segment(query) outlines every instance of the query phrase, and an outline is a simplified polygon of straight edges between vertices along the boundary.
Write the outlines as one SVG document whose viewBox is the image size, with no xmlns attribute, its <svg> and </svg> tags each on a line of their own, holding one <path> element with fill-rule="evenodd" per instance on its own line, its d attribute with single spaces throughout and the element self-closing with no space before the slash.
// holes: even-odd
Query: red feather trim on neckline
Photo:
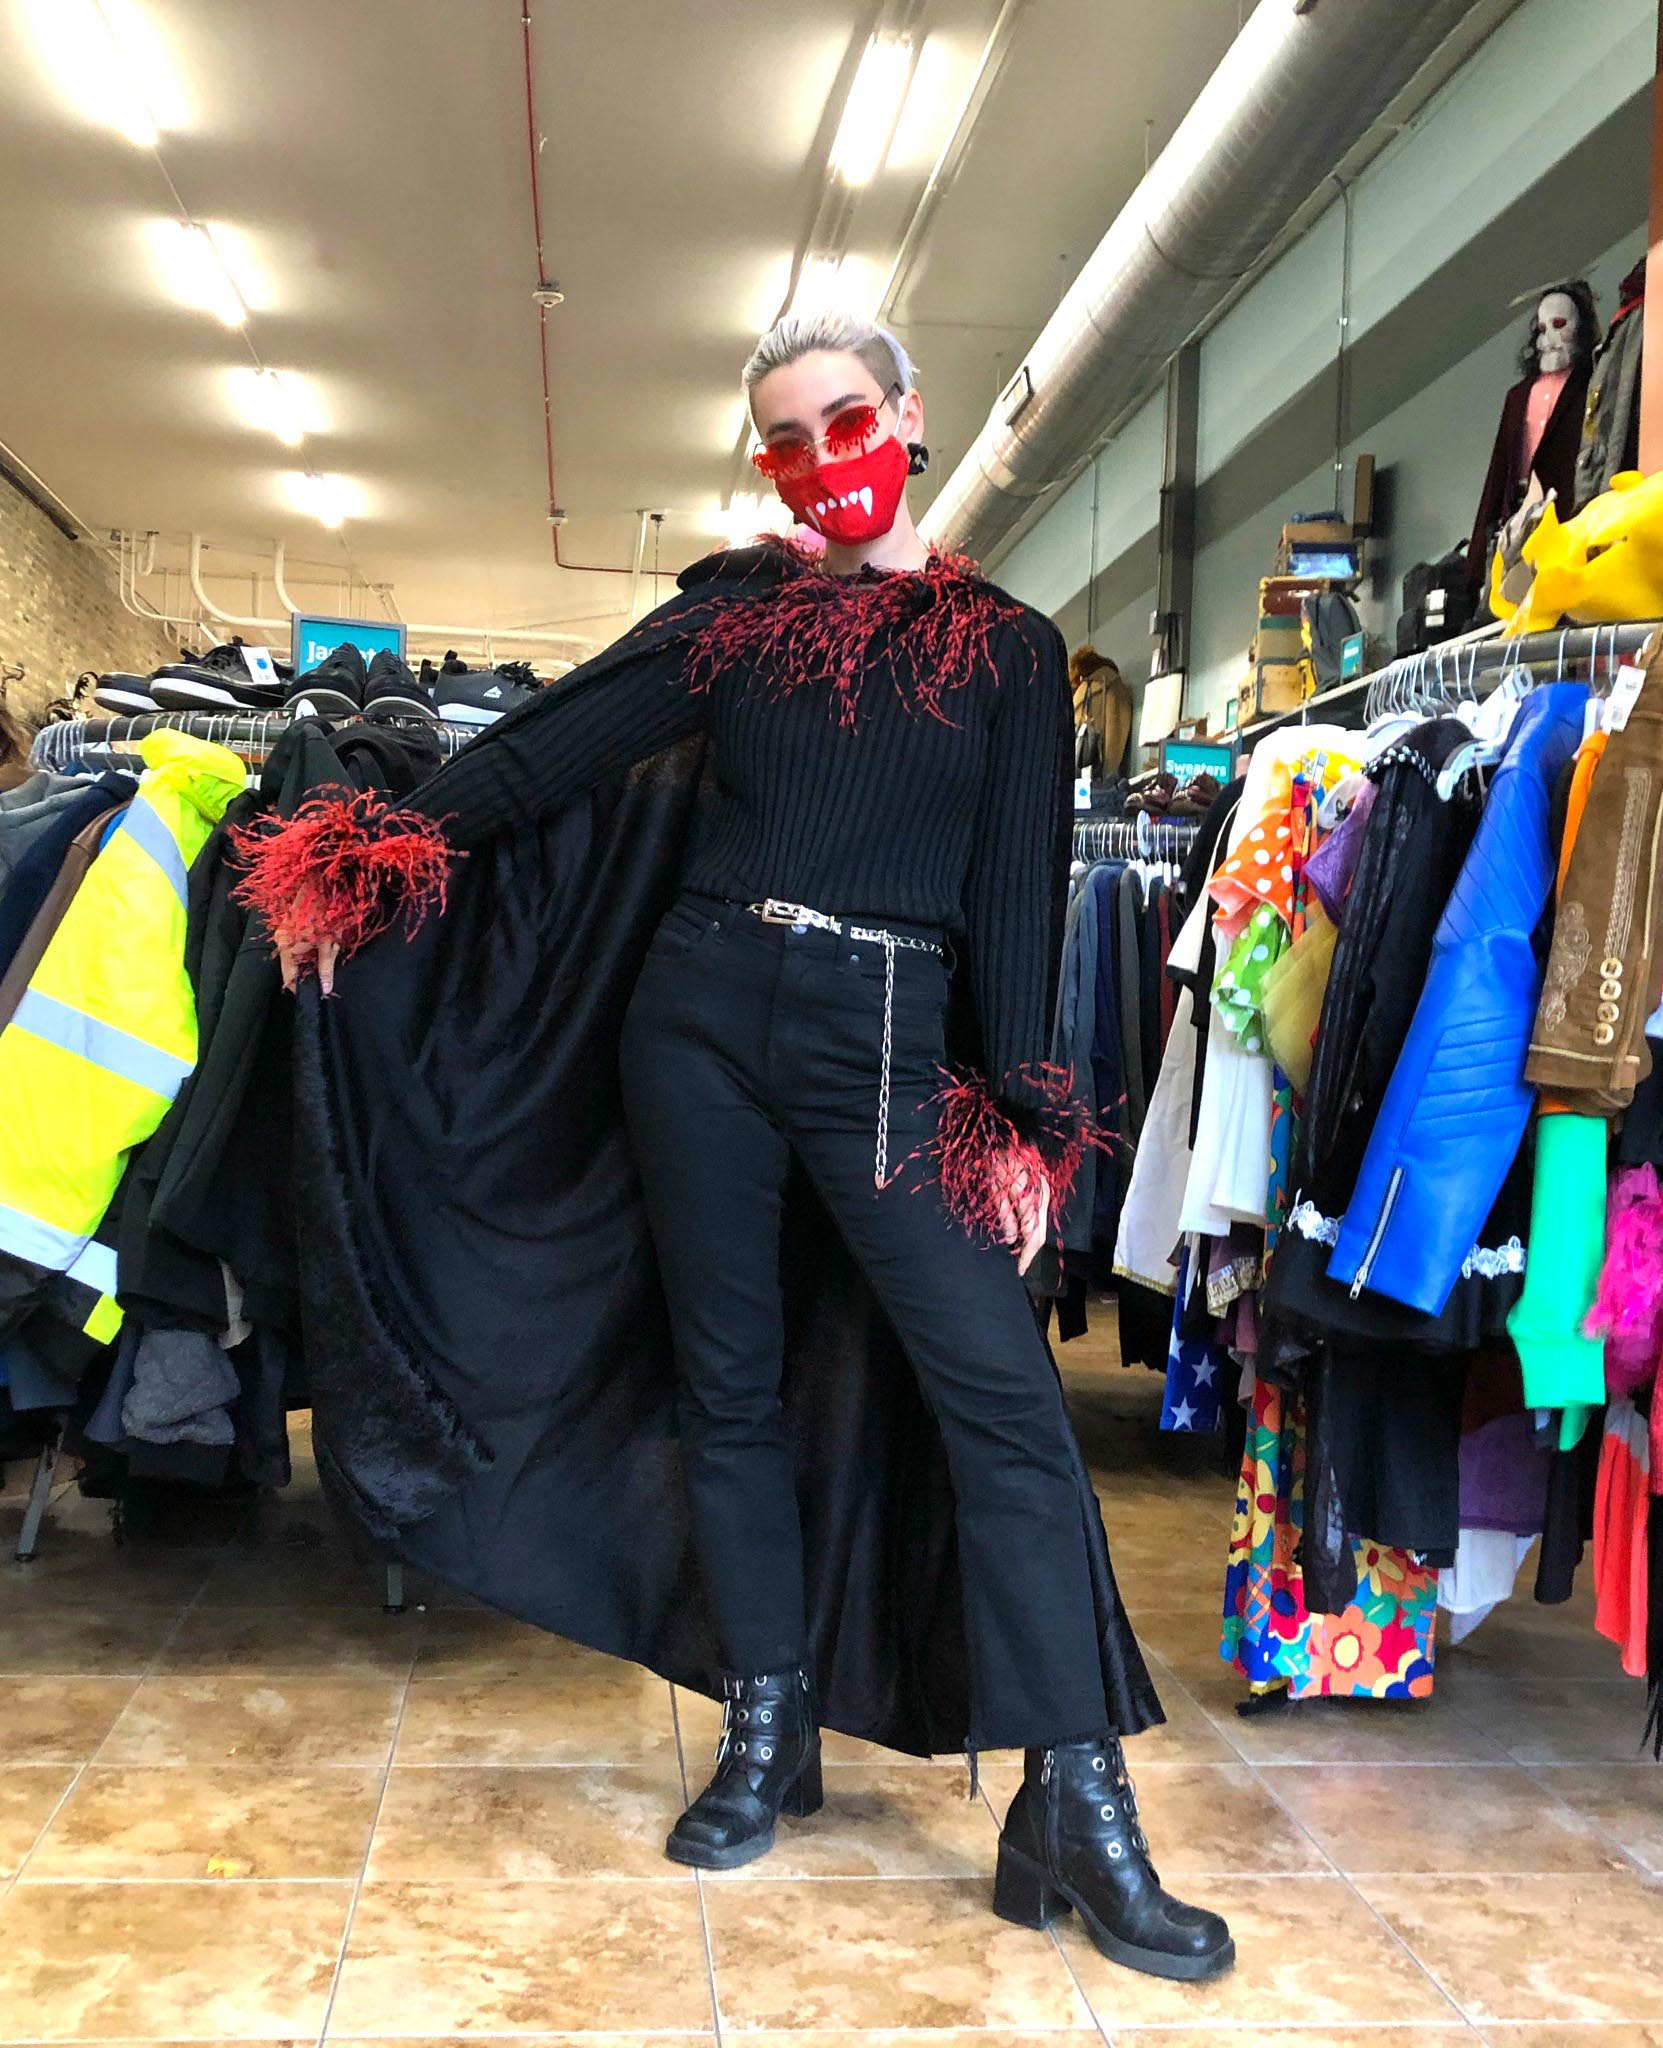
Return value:
<svg viewBox="0 0 1663 2048">
<path fill-rule="evenodd" d="M 874 655 L 881 651 L 894 661 L 896 688 L 911 705 L 950 724 L 942 697 L 981 676 L 997 675 L 992 643 L 998 627 L 1019 620 L 1025 608 L 981 579 L 969 557 L 934 551 L 919 571 L 865 569 L 847 577 L 830 573 L 801 546 L 788 541 L 776 543 L 784 564 L 781 584 L 766 595 L 727 603 L 699 628 L 691 642 L 686 675 L 690 689 L 707 690 L 724 670 L 748 670 L 772 696 L 811 686 L 829 688 L 842 726 L 856 724 L 859 697 Z"/>
</svg>

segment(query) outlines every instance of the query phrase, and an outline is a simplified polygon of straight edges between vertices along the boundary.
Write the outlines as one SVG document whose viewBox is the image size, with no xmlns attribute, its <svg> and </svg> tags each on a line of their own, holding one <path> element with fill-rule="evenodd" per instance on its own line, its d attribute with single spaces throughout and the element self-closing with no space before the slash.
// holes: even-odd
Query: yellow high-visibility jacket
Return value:
<svg viewBox="0 0 1663 2048">
<path fill-rule="evenodd" d="M 198 1041 L 193 990 L 185 966 L 188 872 L 246 777 L 242 761 L 227 749 L 161 728 L 136 745 L 146 764 L 137 795 L 93 863 L 55 933 L 12 1019 L 0 1033 L 0 1250 L 65 1275 L 86 1289 L 86 1334 L 107 1342 L 119 1328 L 114 1249 L 94 1241 L 132 1148 L 152 1135 L 196 1060 Z"/>
</svg>

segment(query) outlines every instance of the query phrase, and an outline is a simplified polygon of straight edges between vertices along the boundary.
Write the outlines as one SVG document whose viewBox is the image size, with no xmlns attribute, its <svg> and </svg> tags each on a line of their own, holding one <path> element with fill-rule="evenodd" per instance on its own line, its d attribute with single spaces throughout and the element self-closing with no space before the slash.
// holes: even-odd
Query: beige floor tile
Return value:
<svg viewBox="0 0 1663 2048">
<path fill-rule="evenodd" d="M 1614 1679 L 1622 1676 L 1619 1648 L 1594 1630 L 1592 1600 L 1578 1600 L 1562 1606 L 1542 1606 L 1527 1598 L 1516 1598 L 1499 1609 L 1459 1645 L 1439 1645 L 1440 1675 L 1473 1666 L 1502 1670 L 1513 1676 L 1552 1679 Z"/>
<path fill-rule="evenodd" d="M 1449 1878 L 1370 1878 L 1357 1880 L 1360 1892 L 1398 1932 L 1473 2021 L 1663 2021 L 1663 1976 L 1655 1962 L 1663 1952 L 1663 1887 L 1632 1875 Z"/>
<path fill-rule="evenodd" d="M 157 1676 L 237 1677 L 268 1673 L 300 1673 L 403 1678 L 410 1672 L 424 1623 L 418 1615 L 388 1616 L 377 1609 L 321 1608 L 287 1611 L 271 1607 L 200 1607 L 187 1616 L 155 1665 Z"/>
<path fill-rule="evenodd" d="M 1336 1877 L 1288 1877 L 1273 1886 L 1251 1877 L 1186 1879 L 1182 1896 L 1227 1917 L 1239 1955 L 1234 1971 L 1210 1984 L 1184 1985 L 1133 1973 L 1099 1955 L 1073 1916 L 1058 1926 L 1063 1945 L 1100 2022 L 1117 2040 L 1127 2027 L 1170 2024 L 1249 2028 L 1269 2015 L 1285 2026 L 1345 2028 L 1388 2018 L 1399 2024 L 1453 2022 L 1461 2017 L 1344 1881 Z"/>
<path fill-rule="evenodd" d="M 1482 2037 L 1464 2022 L 1454 2019 L 1448 2024 L 1428 2024 L 1409 2027 L 1375 2024 L 1283 2028 L 1212 2026 L 1200 2027 L 1116 2028 L 1113 2037 L 1115 2048 L 1131 2043 L 1131 2048 L 1478 2048 Z M 1583 2042 L 1583 2048 L 1612 2048 L 1603 2035 Z"/>
<path fill-rule="evenodd" d="M 1139 1809 L 1157 1866 L 1168 1879 L 1191 1874 L 1325 1872 L 1330 1868 L 1322 1853 L 1244 1764 L 1198 1765 L 1155 1763 L 1143 1765 L 1133 1772 Z M 983 1772 L 983 1783 L 1001 1821 L 1023 1777 L 1019 1767 L 1004 1766 Z"/>
<path fill-rule="evenodd" d="M 607 1663 L 597 1652 L 512 1617 L 485 1608 L 434 1609 L 426 1616 L 415 1670 L 422 1679 L 499 1676 L 555 1677 L 568 1669 L 579 1675 L 597 1662 Z"/>
<path fill-rule="evenodd" d="M 1242 1758 L 1253 1764 L 1354 1762 L 1364 1765 L 1411 1763 L 1502 1764 L 1509 1759 L 1481 1726 L 1435 1697 L 1428 1701 L 1317 1699 L 1246 1718 L 1236 1712 L 1237 1703 L 1247 1696 L 1245 1685 L 1228 1677 L 1203 1684 L 1193 1680 L 1193 1690 L 1211 1720 Z"/>
<path fill-rule="evenodd" d="M 1077 2028 L 1089 2017 L 1061 1956 L 1048 1937 L 1011 1926 L 993 1916 L 985 1880 L 862 1881 L 832 1879 L 807 1885 L 767 1880 L 704 1887 L 722 2025 L 731 2029 L 870 2028 Z"/>
<path fill-rule="evenodd" d="M 585 1652 L 574 1654 L 556 1682 L 549 1673 L 486 1675 L 476 1679 L 415 1679 L 410 1688 L 397 1752 L 400 1764 L 501 1764 L 533 1766 L 590 1763 L 631 1764 L 676 1753 L 669 1685 L 637 1667 Z"/>
<path fill-rule="evenodd" d="M 696 1887 L 669 1881 L 660 1885 L 367 1885 L 355 1915 L 331 2020 L 331 2037 L 412 2032 L 704 2031 L 712 2024 L 709 1982 Z"/>
<path fill-rule="evenodd" d="M 0 1676 L 139 1676 L 150 1666 L 177 1617 L 169 1608 L 29 1604 L 0 1609 Z"/>
<path fill-rule="evenodd" d="M 692 1876 L 664 1856 L 665 1838 L 682 1808 L 681 1781 L 672 1757 L 642 1767 L 621 1769 L 591 1766 L 520 1769 L 484 1766 L 393 1770 L 377 1825 L 369 1872 L 373 1880 L 476 1882 L 497 1880 L 634 1879 L 665 1881 Z"/>
<path fill-rule="evenodd" d="M 53 1879 L 356 1879 L 361 1870 L 382 1781 L 380 1771 L 205 1768 L 141 1769 L 96 1767 L 85 1772 L 30 1861 L 25 1882 Z"/>
<path fill-rule="evenodd" d="M 1000 2028 L 937 2029 L 926 2033 L 866 2029 L 856 2033 L 833 2030 L 747 2031 L 741 2035 L 731 2030 L 726 2038 L 742 2043 L 742 2048 L 1101 2048 L 1102 2035 L 1090 2024 L 1074 2029 L 1025 2030 Z"/>
<path fill-rule="evenodd" d="M 977 1877 L 991 1883 L 997 1830 L 985 1802 L 967 1800 L 965 1778 L 950 1771 L 851 1764 L 826 1775 L 826 1803 L 816 1816 L 780 1822 L 776 1848 L 764 1861 L 721 1877 L 721 1883 L 802 1877 Z"/>
<path fill-rule="evenodd" d="M 1525 1763 L 1629 1763 L 1643 1760 L 1641 1736 L 1646 1716 L 1645 1688 L 1641 1681 L 1621 1678 L 1603 1684 L 1516 1677 L 1504 1680 L 1480 1703 L 1461 1702 L 1461 1714 L 1517 1761 Z"/>
<path fill-rule="evenodd" d="M 1663 1769 L 1648 1757 L 1645 1762 L 1628 1764 L 1534 1767 L 1533 1775 L 1547 1792 L 1568 1804 L 1600 1828 L 1648 1870 L 1663 1874 Z"/>
<path fill-rule="evenodd" d="M 1488 2025 L 1476 2030 L 1479 2039 L 1491 2048 L 1663 2048 L 1663 2025 L 1546 2025 L 1501 2023 Z"/>
<path fill-rule="evenodd" d="M 0 2040 L 222 2037 L 241 2040 L 318 2036 L 351 1897 L 350 1885 L 67 1885 L 18 1886 L 0 1904 Z"/>
<path fill-rule="evenodd" d="M 136 1690 L 111 1731 L 99 1762 L 129 1766 L 230 1765 L 382 1767 L 389 1756 L 401 1689 L 395 1683 L 285 1675 L 261 1679 L 148 1679 Z"/>
<path fill-rule="evenodd" d="M 1152 1763 L 1234 1763 L 1239 1759 L 1228 1737 L 1176 1674 L 1151 1655 L 1149 1664 L 1166 1722 L 1127 1740 L 1126 1753 L 1134 1774 Z"/>
<path fill-rule="evenodd" d="M 1344 1873 L 1586 1872 L 1629 1867 L 1594 1825 L 1559 1804 L 1519 1766 L 1340 1766 L 1268 1766 L 1264 1773 L 1269 1786 Z"/>
<path fill-rule="evenodd" d="M 135 1690 L 135 1681 L 127 1679 L 0 1679 L 0 1768 L 19 1764 L 82 1763 L 98 1748 Z"/>
<path fill-rule="evenodd" d="M 377 1615 L 384 1606 L 385 1566 L 358 1562 L 334 1539 L 320 1536 L 316 1544 L 298 1545 L 271 1544 L 225 1551 L 206 1581 L 201 1596 L 202 1606 L 265 1606 L 283 1608 L 336 1606 Z M 406 1571 L 406 1598 L 413 1608 L 426 1600 L 428 1585 L 422 1575 Z"/>
<path fill-rule="evenodd" d="M 715 2041 L 714 2031 L 656 2032 L 651 2034 L 587 2030 L 580 2032 L 539 2032 L 514 2037 L 525 2041 L 528 2048 L 709 2048 Z M 427 2036 L 353 2036 L 360 2048 L 461 2048 L 481 2037 L 462 2034 Z M 332 2027 L 326 2039 L 340 2038 Z M 842 2048 L 857 2048 L 855 2043 L 845 2042 Z"/>
<path fill-rule="evenodd" d="M 16 1872 L 74 1777 L 73 1767 L 61 1764 L 6 1768 L 0 1772 L 0 1883 Z"/>
<path fill-rule="evenodd" d="M 216 1553 L 145 1542 L 114 1543 L 107 1529 L 98 1531 L 68 1529 L 49 1524 L 36 1558 L 27 1565 L 15 1563 L 10 1546 L 0 1547 L 0 1618 L 19 1605 L 87 1605 L 125 1608 L 139 1606 L 178 1609 L 200 1590 L 215 1562 Z"/>
</svg>

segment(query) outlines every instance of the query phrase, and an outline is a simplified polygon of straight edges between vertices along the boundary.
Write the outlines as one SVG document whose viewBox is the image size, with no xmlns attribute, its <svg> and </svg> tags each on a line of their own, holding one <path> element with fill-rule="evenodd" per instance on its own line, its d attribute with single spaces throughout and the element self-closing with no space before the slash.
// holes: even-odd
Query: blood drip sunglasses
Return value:
<svg viewBox="0 0 1663 2048">
<path fill-rule="evenodd" d="M 832 418 L 824 434 L 814 442 L 795 435 L 780 436 L 756 450 L 751 459 L 757 471 L 771 484 L 794 481 L 810 473 L 821 458 L 844 459 L 864 453 L 882 437 L 881 407 L 902 390 L 900 384 L 892 384 L 878 405 L 864 403 L 846 408 Z"/>
</svg>

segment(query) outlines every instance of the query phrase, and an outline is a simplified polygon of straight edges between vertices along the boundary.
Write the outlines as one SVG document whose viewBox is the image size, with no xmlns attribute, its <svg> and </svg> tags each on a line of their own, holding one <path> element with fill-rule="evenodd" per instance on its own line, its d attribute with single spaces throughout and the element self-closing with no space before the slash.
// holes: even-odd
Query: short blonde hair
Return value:
<svg viewBox="0 0 1663 2048">
<path fill-rule="evenodd" d="M 914 366 L 905 348 L 888 329 L 843 311 L 825 310 L 814 314 L 785 314 L 758 342 L 743 370 L 743 387 L 749 394 L 764 376 L 813 352 L 842 352 L 856 355 L 886 392 L 897 382 L 903 394 L 915 388 Z"/>
</svg>

